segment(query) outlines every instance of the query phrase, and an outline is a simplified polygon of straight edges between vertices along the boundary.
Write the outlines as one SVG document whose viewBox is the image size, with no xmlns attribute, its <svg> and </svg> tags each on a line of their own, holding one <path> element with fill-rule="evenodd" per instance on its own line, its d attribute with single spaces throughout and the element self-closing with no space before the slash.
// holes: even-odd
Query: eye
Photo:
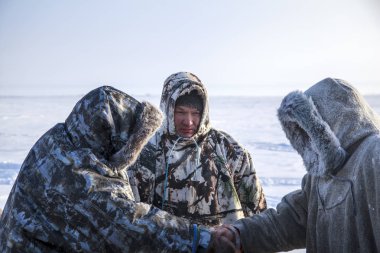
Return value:
<svg viewBox="0 0 380 253">
<path fill-rule="evenodd" d="M 179 114 L 182 115 L 186 113 L 183 111 L 177 110 L 176 109 L 175 114 Z"/>
</svg>

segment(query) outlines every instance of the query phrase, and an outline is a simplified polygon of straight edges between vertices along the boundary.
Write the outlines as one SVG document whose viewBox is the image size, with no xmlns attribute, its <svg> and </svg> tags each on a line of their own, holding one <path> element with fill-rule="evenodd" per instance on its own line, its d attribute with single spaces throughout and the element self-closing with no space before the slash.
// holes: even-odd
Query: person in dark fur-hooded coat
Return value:
<svg viewBox="0 0 380 253">
<path fill-rule="evenodd" d="M 0 252 L 132 252 L 191 252 L 193 237 L 191 224 L 187 220 L 175 217 L 150 205 L 136 202 L 131 190 L 126 171 L 136 159 L 142 148 L 160 125 L 162 121 L 162 113 L 146 102 L 141 103 L 126 94 L 111 87 L 105 86 L 91 91 L 78 102 L 64 123 L 57 124 L 42 136 L 32 148 L 21 167 L 2 214 L 0 222 Z"/>
<path fill-rule="evenodd" d="M 270 209 L 258 215 L 235 222 L 232 227 L 239 231 L 244 252 L 271 252 L 286 251 L 298 248 L 306 248 L 307 252 L 329 252 L 333 253 L 380 252 L 380 117 L 372 110 L 358 91 L 345 81 L 338 79 L 326 78 L 304 92 L 296 91 L 291 93 L 284 98 L 278 111 L 278 116 L 287 137 L 294 148 L 302 157 L 307 172 L 302 181 L 302 188 L 286 195 L 278 205 L 276 210 Z M 218 245 L 218 239 L 223 233 L 225 238 L 229 238 L 228 231 L 221 227 L 213 236 L 212 244 L 223 247 L 222 243 Z"/>
</svg>

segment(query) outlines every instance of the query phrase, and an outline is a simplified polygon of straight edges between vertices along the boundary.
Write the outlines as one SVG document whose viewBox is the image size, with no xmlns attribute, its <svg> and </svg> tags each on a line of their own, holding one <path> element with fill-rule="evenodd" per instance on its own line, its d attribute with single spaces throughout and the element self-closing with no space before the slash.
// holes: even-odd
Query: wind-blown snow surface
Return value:
<svg viewBox="0 0 380 253">
<path fill-rule="evenodd" d="M 269 207 L 275 207 L 283 195 L 300 187 L 302 177 L 305 171 L 300 157 L 289 144 L 278 122 L 276 114 L 282 98 L 278 97 L 210 97 L 210 116 L 213 127 L 225 131 L 231 135 L 251 153 L 259 177 L 263 184 Z M 0 208 L 4 207 L 10 190 L 17 176 L 20 166 L 35 142 L 49 129 L 57 123 L 64 121 L 76 103 L 82 96 L 29 97 L 0 97 Z M 366 96 L 367 102 L 380 114 L 380 95 L 376 96 Z M 145 100 L 158 106 L 160 96 L 136 96 L 140 101 Z"/>
</svg>

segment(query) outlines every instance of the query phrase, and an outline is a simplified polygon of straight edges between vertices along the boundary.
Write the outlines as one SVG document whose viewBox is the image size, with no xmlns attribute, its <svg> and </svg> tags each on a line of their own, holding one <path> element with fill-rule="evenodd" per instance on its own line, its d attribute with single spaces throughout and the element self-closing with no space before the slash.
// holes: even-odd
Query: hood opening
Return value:
<svg viewBox="0 0 380 253">
<path fill-rule="evenodd" d="M 278 116 L 283 129 L 293 148 L 300 154 L 303 159 L 304 164 L 308 172 L 319 175 L 335 174 L 343 165 L 347 157 L 345 150 L 340 145 L 339 141 L 327 123 L 323 119 L 316 108 L 312 99 L 300 91 L 296 91 L 290 93 L 284 98 L 278 111 Z"/>
<path fill-rule="evenodd" d="M 189 72 L 178 72 L 168 77 L 164 83 L 160 106 L 165 115 L 165 119 L 160 131 L 160 136 L 170 136 L 171 139 L 175 139 L 179 137 L 176 133 L 174 122 L 174 115 L 175 107 L 177 99 L 186 94 L 195 93 L 199 95 L 202 100 L 203 108 L 201 118 L 199 125 L 198 130 L 196 134 L 191 137 L 196 140 L 197 140 L 202 136 L 206 134 L 210 129 L 208 101 L 208 97 L 207 92 L 204 86 L 198 77 L 193 74 Z M 182 138 L 180 142 L 192 142 L 191 138 Z"/>
</svg>

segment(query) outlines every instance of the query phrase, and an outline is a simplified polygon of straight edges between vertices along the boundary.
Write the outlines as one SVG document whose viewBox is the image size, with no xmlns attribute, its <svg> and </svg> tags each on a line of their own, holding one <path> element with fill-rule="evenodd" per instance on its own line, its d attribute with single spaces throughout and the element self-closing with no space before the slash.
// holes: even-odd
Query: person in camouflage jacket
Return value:
<svg viewBox="0 0 380 253">
<path fill-rule="evenodd" d="M 199 234 L 193 233 L 195 227 L 188 220 L 171 215 L 151 205 L 135 201 L 128 179 L 127 170 L 137 157 L 143 147 L 162 122 L 162 113 L 147 102 L 141 103 L 124 93 L 108 86 L 104 86 L 90 92 L 78 102 L 64 123 L 57 124 L 43 135 L 32 148 L 21 167 L 2 214 L 0 222 L 0 252 L 132 252 L 191 252 L 194 247 L 193 241 L 200 238 Z"/>
<path fill-rule="evenodd" d="M 244 217 L 250 216 L 266 209 L 266 202 L 263 190 L 255 171 L 250 154 L 244 149 L 230 136 L 226 133 L 212 128 L 210 124 L 207 92 L 199 78 L 190 72 L 179 72 L 168 77 L 164 84 L 160 106 L 165 115 L 165 120 L 161 127 L 144 148 L 137 161 L 129 173 L 133 190 L 139 196 L 141 201 L 150 203 L 179 217 L 185 217 L 195 222 L 206 225 L 219 225 L 232 222 Z M 183 97 L 195 93 L 201 98 L 201 107 L 199 127 L 191 137 L 179 134 L 175 124 L 176 102 Z M 195 102 L 193 106 L 198 107 L 200 102 Z"/>
</svg>

